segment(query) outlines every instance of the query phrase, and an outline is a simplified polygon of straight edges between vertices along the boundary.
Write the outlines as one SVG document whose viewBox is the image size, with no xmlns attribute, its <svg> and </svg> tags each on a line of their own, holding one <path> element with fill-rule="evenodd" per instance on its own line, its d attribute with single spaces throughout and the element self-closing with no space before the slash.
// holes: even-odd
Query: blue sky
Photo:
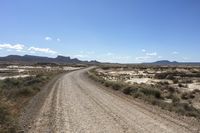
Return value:
<svg viewBox="0 0 200 133">
<path fill-rule="evenodd" d="M 125 63 L 147 62 L 168 59 L 166 60 L 187 61 L 200 61 L 200 4 L 200 0 L 14 0 L 0 0 L 0 56 L 15 54 L 21 55 L 28 54 L 55 57 L 58 55 L 62 55 L 74 57 L 84 60 L 94 60 Z"/>
</svg>

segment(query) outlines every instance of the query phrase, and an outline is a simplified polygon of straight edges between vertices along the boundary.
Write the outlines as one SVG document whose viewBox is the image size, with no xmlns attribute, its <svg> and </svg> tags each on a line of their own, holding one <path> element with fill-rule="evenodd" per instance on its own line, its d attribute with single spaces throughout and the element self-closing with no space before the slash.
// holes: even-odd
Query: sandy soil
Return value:
<svg viewBox="0 0 200 133">
<path fill-rule="evenodd" d="M 2 80 L 10 78 L 17 78 L 15 79 L 20 78 L 24 78 L 32 76 L 35 76 L 33 75 L 17 75 L 13 76 L 5 76 L 1 77 L 0 75 L 0 80 Z"/>
<path fill-rule="evenodd" d="M 63 67 L 63 69 L 69 71 L 81 69 L 83 67 Z"/>
<path fill-rule="evenodd" d="M 145 78 L 133 78 L 129 80 L 127 80 L 124 82 L 131 83 L 135 83 L 142 84 L 140 83 L 150 84 L 154 84 L 160 82 L 165 82 L 172 83 L 172 81 L 170 80 L 161 80 L 157 79 Z"/>
<path fill-rule="evenodd" d="M 37 110 L 38 112 L 32 120 L 29 119 L 30 123 L 24 126 L 25 132 L 32 133 L 125 133 L 123 132 L 132 133 L 196 133 L 198 132 L 196 127 L 186 123 L 173 117 L 167 116 L 158 111 L 157 114 L 153 113 L 137 104 L 128 101 L 123 98 L 118 96 L 111 92 L 101 88 L 102 87 L 90 81 L 84 74 L 89 69 L 84 69 L 75 71 L 64 75 L 57 79 L 50 85 L 48 87 L 49 92 L 44 93 L 46 96 L 42 99 L 45 101 L 40 101 L 41 108 Z M 27 112 L 31 113 L 32 110 L 36 110 L 36 106 L 31 109 L 26 110 L 23 116 L 22 115 L 23 119 L 32 118 L 26 116 Z"/>
<path fill-rule="evenodd" d="M 192 91 L 196 89 L 200 90 L 200 83 L 191 83 L 193 84 L 188 84 L 188 87 L 190 91 Z"/>
</svg>

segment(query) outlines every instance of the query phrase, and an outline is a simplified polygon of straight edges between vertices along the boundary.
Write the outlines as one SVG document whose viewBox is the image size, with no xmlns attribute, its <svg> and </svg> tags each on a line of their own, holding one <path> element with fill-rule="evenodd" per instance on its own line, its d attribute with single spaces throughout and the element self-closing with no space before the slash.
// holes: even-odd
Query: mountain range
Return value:
<svg viewBox="0 0 200 133">
<path fill-rule="evenodd" d="M 66 64 L 99 64 L 101 63 L 95 60 L 91 61 L 83 61 L 76 58 L 72 58 L 63 56 L 60 56 L 60 55 L 54 58 L 48 57 L 39 56 L 27 55 L 22 56 L 18 55 L 7 55 L 9 56 L 1 57 L 0 58 L 0 63 L 24 63 L 28 64 L 43 63 L 49 63 Z M 141 64 L 152 65 L 200 65 L 200 62 L 183 62 L 171 61 L 173 62 L 166 60 L 161 60 L 159 61 L 147 63 L 143 63 Z"/>
<path fill-rule="evenodd" d="M 181 62 L 173 61 L 165 60 L 161 60 L 159 61 L 148 63 L 143 63 L 141 64 L 155 65 L 200 65 L 200 62 Z"/>
<path fill-rule="evenodd" d="M 21 56 L 19 55 L 7 55 L 9 56 L 1 57 L 0 58 L 0 62 L 3 63 L 28 63 L 32 64 L 37 63 L 50 63 L 67 64 L 74 64 L 72 63 L 81 64 L 97 64 L 100 62 L 93 60 L 95 61 L 82 61 L 76 58 L 72 58 L 63 56 L 60 56 L 60 55 L 55 58 L 47 57 L 38 56 L 28 55 Z"/>
</svg>

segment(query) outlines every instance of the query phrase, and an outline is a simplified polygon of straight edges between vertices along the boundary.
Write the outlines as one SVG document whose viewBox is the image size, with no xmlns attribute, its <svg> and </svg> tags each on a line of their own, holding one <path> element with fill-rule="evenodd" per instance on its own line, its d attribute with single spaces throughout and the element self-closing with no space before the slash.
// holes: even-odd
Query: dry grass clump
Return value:
<svg viewBox="0 0 200 133">
<path fill-rule="evenodd" d="M 193 93 L 199 93 L 197 89 L 192 93 L 190 94 L 184 94 L 180 95 L 180 93 L 177 89 L 177 88 L 172 87 L 166 82 L 159 83 L 155 85 L 137 84 L 132 84 L 132 85 L 119 81 L 108 81 L 103 78 L 102 75 L 95 71 L 95 69 L 91 69 L 88 73 L 91 78 L 101 83 L 107 87 L 120 91 L 125 94 L 133 96 L 134 98 L 138 98 L 143 100 L 153 105 L 156 105 L 164 109 L 175 112 L 182 115 L 188 116 L 192 116 L 197 118 L 200 119 L 200 110 L 197 109 L 193 107 L 190 103 L 184 102 L 183 103 L 182 99 L 189 99 L 194 98 L 194 94 Z M 163 76 L 162 74 L 157 77 L 161 78 L 165 78 L 167 77 L 174 80 L 176 80 L 167 74 Z M 171 99 L 172 101 L 171 103 L 165 102 L 165 99 Z"/>
<path fill-rule="evenodd" d="M 185 92 L 181 94 L 181 98 L 184 100 L 192 99 L 196 97 L 195 96 L 193 93 L 189 92 Z"/>
<path fill-rule="evenodd" d="M 14 79 L 9 79 L 1 80 L 0 83 L 0 133 L 14 133 L 18 132 L 18 126 L 17 119 L 19 115 L 20 111 L 23 107 L 31 98 L 33 96 L 40 91 L 41 87 L 45 85 L 51 78 L 60 72 L 56 71 L 58 72 L 50 72 L 40 73 L 35 76 L 23 78 Z"/>
</svg>

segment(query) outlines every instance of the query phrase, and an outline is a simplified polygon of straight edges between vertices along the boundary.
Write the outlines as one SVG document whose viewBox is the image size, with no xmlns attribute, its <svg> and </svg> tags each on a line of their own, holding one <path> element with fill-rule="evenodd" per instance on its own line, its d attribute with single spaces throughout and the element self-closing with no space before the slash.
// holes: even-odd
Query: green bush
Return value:
<svg viewBox="0 0 200 133">
<path fill-rule="evenodd" d="M 179 82 L 179 80 L 178 79 L 174 79 L 172 80 L 174 84 L 180 83 Z"/>
<path fill-rule="evenodd" d="M 156 73 L 155 76 L 156 79 L 167 79 L 165 78 L 169 75 L 166 73 Z"/>
<path fill-rule="evenodd" d="M 8 119 L 9 113 L 8 111 L 5 107 L 1 106 L 0 106 L 0 124 L 3 124 L 7 122 L 9 118 Z"/>
<path fill-rule="evenodd" d="M 180 82 L 185 84 L 192 83 L 194 82 L 190 79 L 184 79 Z"/>
<path fill-rule="evenodd" d="M 24 85 L 27 86 L 31 86 L 31 85 L 43 82 L 44 81 L 40 78 L 33 78 L 35 79 L 30 79 L 24 82 Z"/>
<path fill-rule="evenodd" d="M 109 81 L 105 81 L 104 84 L 106 87 L 110 87 L 112 83 Z"/>
<path fill-rule="evenodd" d="M 176 91 L 176 88 L 175 88 L 171 86 L 166 86 L 165 88 L 168 92 L 173 93 Z"/>
<path fill-rule="evenodd" d="M 166 77 L 166 79 L 173 80 L 175 79 L 173 75 L 174 74 L 168 74 Z"/>
<path fill-rule="evenodd" d="M 28 88 L 24 88 L 20 90 L 19 90 L 18 94 L 21 95 L 25 96 L 29 96 L 33 94 L 34 92 L 35 91 L 31 88 L 27 87 Z"/>
<path fill-rule="evenodd" d="M 119 83 L 113 83 L 112 86 L 113 89 L 116 90 L 120 90 L 123 86 L 123 84 Z"/>
<path fill-rule="evenodd" d="M 197 117 L 195 118 L 200 118 L 200 111 L 196 109 L 191 105 L 190 105 L 187 103 L 178 103 L 180 104 L 175 104 L 173 110 L 174 108 L 174 111 L 178 113 L 183 115 Z"/>
<path fill-rule="evenodd" d="M 36 94 L 44 84 L 54 76 L 60 72 L 51 73 L 49 72 L 46 73 L 43 73 L 34 77 L 20 78 L 14 79 L 16 78 L 11 78 L 3 80 L 0 81 L 0 133 L 16 133 L 18 128 L 18 123 L 17 123 L 20 110 L 21 109 L 15 107 L 22 107 L 26 104 L 23 104 L 30 100 L 32 96 Z M 22 99 L 26 102 L 20 102 L 20 101 Z"/>
<path fill-rule="evenodd" d="M 195 95 L 191 93 L 187 92 L 185 92 L 181 94 L 181 98 L 184 100 L 192 99 L 195 98 Z"/>
<path fill-rule="evenodd" d="M 11 79 L 9 78 L 2 81 L 2 89 L 8 89 L 6 90 L 14 89 L 20 86 L 22 85 L 20 84 L 24 83 L 19 79 Z"/>
<path fill-rule="evenodd" d="M 109 70 L 111 68 L 108 66 L 107 66 L 100 67 L 104 70 Z"/>
<path fill-rule="evenodd" d="M 158 84 L 164 86 L 169 85 L 169 82 L 168 81 L 164 81 L 162 82 L 158 82 Z"/>
<path fill-rule="evenodd" d="M 9 78 L 7 79 L 5 79 L 4 82 L 5 84 L 14 85 L 12 86 L 17 86 L 21 84 L 21 81 L 19 79 Z"/>
<path fill-rule="evenodd" d="M 130 95 L 132 93 L 133 89 L 130 87 L 126 87 L 122 90 L 124 94 Z"/>
<path fill-rule="evenodd" d="M 134 93 L 133 92 L 133 97 L 136 98 L 140 98 L 144 97 L 144 94 L 138 91 Z"/>
<path fill-rule="evenodd" d="M 150 102 L 152 105 L 161 105 L 161 101 L 157 99 L 153 96 L 148 96 L 150 97 L 146 97 L 145 100 L 146 101 Z"/>
<path fill-rule="evenodd" d="M 171 111 L 176 112 L 179 114 L 185 115 L 188 116 L 193 116 L 199 119 L 200 119 L 200 110 L 195 109 L 192 105 L 190 105 L 187 103 L 181 103 L 181 99 L 180 99 L 178 94 L 176 94 L 176 88 L 170 87 L 167 82 L 163 82 L 157 85 L 158 86 L 153 86 L 142 84 L 138 85 L 138 84 L 131 85 L 119 82 L 115 82 L 107 81 L 100 76 L 93 70 L 94 71 L 89 74 L 94 80 L 99 81 L 105 85 L 105 86 L 110 87 L 115 90 L 121 90 L 124 94 L 131 95 L 135 98 L 139 98 L 144 100 L 153 105 L 156 105 L 164 109 Z M 160 90 L 167 90 L 169 99 L 172 99 L 172 103 L 168 103 L 164 101 L 162 97 L 161 92 L 157 87 L 161 87 L 164 88 Z M 172 78 L 172 75 L 168 76 L 168 74 L 167 73 L 163 73 L 161 74 L 157 74 L 156 77 L 159 78 L 163 79 L 165 78 L 172 79 L 174 83 L 177 82 L 178 84 L 178 80 Z M 186 95 L 187 98 L 194 98 L 194 94 L 196 93 L 200 93 L 200 91 L 196 90 L 193 93 L 192 91 L 192 95 L 185 94 L 183 94 L 182 93 L 181 98 L 185 98 L 185 95 Z"/>
<path fill-rule="evenodd" d="M 184 87 L 184 85 L 180 83 L 177 85 L 180 87 Z"/>
<path fill-rule="evenodd" d="M 159 90 L 151 88 L 141 88 L 140 91 L 146 95 L 149 96 L 154 96 L 156 98 L 161 98 L 161 92 Z"/>
<path fill-rule="evenodd" d="M 181 94 L 181 98 L 185 100 L 189 99 L 189 94 L 185 92 L 186 93 Z"/>
<path fill-rule="evenodd" d="M 179 103 L 180 101 L 180 99 L 177 95 L 173 94 L 175 95 L 171 95 L 172 102 L 175 103 Z"/>
</svg>

